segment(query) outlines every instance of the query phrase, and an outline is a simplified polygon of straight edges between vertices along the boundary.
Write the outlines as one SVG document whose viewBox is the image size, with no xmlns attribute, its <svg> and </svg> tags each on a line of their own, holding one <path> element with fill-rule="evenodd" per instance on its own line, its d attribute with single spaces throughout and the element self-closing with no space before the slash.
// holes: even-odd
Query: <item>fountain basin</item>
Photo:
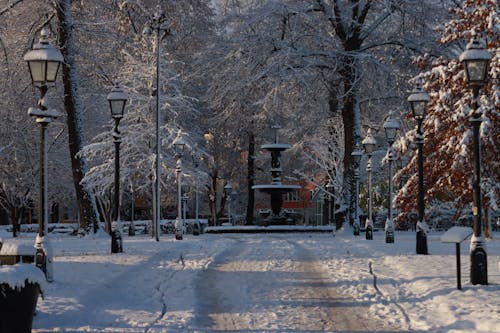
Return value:
<svg viewBox="0 0 500 333">
<path fill-rule="evenodd" d="M 261 145 L 261 148 L 264 149 L 271 151 L 283 151 L 291 148 L 291 146 L 290 144 L 282 143 L 271 143 L 269 144 L 265 144 Z"/>
<path fill-rule="evenodd" d="M 252 189 L 256 189 L 260 191 L 265 193 L 278 192 L 283 192 L 281 193 L 289 192 L 300 189 L 302 187 L 298 185 L 282 184 L 263 184 L 261 185 L 256 185 L 252 186 Z"/>
</svg>

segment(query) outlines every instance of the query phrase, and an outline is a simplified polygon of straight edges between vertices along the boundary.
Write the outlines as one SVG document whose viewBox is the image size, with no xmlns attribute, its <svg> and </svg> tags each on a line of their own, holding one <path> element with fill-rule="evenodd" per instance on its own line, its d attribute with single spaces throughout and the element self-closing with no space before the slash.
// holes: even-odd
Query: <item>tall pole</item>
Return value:
<svg viewBox="0 0 500 333">
<path fill-rule="evenodd" d="M 470 276 L 471 282 L 473 285 L 477 284 L 488 285 L 487 266 L 487 255 L 484 246 L 484 238 L 482 232 L 482 216 L 480 178 L 480 163 L 481 159 L 480 152 L 480 136 L 481 114 L 478 110 L 479 86 L 474 84 L 473 89 L 473 114 L 470 120 L 473 127 L 473 145 L 474 167 L 473 203 L 473 236 L 471 240 L 471 246 L 470 255 L 471 259 Z"/>
<path fill-rule="evenodd" d="M 228 197 L 228 216 L 229 222 L 232 226 L 233 222 L 232 224 L 231 211 L 231 195 L 229 192 Z"/>
<path fill-rule="evenodd" d="M 38 231 L 35 243 L 36 254 L 35 255 L 35 265 L 40 268 L 46 277 L 48 282 L 53 282 L 53 277 L 52 254 L 50 243 L 47 237 L 48 223 L 48 194 L 47 161 L 46 130 L 48 125 L 53 119 L 57 117 L 57 112 L 53 110 L 49 110 L 46 95 L 48 88 L 46 84 L 42 84 L 39 88 L 41 93 L 37 108 L 29 108 L 28 113 L 31 116 L 35 116 L 40 128 L 40 144 L 39 149 L 40 153 L 39 160 L 39 189 L 38 212 Z"/>
<path fill-rule="evenodd" d="M 153 206 L 153 235 L 157 241 L 159 241 L 161 212 L 161 196 L 160 192 L 161 188 L 161 172 L 160 163 L 161 159 L 160 150 L 161 146 L 160 133 L 160 97 L 161 93 L 160 80 L 160 65 L 161 43 L 162 38 L 170 33 L 166 15 L 158 5 L 157 11 L 153 16 L 149 25 L 144 28 L 143 33 L 149 35 L 155 32 L 156 48 L 156 112 L 155 116 L 156 120 L 156 136 L 155 169 L 155 180 L 153 194 L 154 203 Z"/>
<path fill-rule="evenodd" d="M 182 172 L 181 157 L 180 155 L 177 155 L 176 177 L 177 185 L 178 208 L 177 219 L 176 218 L 175 229 L 175 237 L 178 241 L 183 239 L 183 232 L 182 209 L 182 201 L 181 203 L 182 198 L 181 175 Z"/>
<path fill-rule="evenodd" d="M 160 153 L 160 91 L 161 93 L 160 84 L 160 59 L 161 45 L 160 40 L 161 26 L 162 25 L 158 24 L 156 30 L 156 42 L 157 46 L 156 63 L 156 155 L 155 164 L 156 168 L 155 187 L 155 211 L 154 218 L 155 218 L 153 231 L 154 229 L 155 240 L 159 242 L 159 228 L 161 216 L 160 195 L 160 180 L 161 176 L 160 161 L 161 158 Z"/>
<path fill-rule="evenodd" d="M 472 285 L 479 284 L 488 285 L 487 272 L 487 256 L 485 247 L 483 246 L 484 240 L 482 233 L 482 218 L 481 195 L 480 186 L 481 182 L 480 177 L 480 164 L 481 160 L 480 151 L 480 129 L 482 113 L 479 110 L 479 89 L 488 81 L 488 69 L 492 56 L 486 48 L 485 42 L 474 35 L 471 40 L 467 45 L 465 50 L 460 56 L 460 61 L 464 63 L 466 80 L 472 86 L 473 96 L 473 113 L 470 119 L 473 129 L 474 178 L 473 191 L 473 207 L 472 207 L 474 226 L 474 232 L 471 241 L 470 256 L 471 260 L 470 271 L 470 277 Z"/>
<path fill-rule="evenodd" d="M 111 237 L 112 237 L 111 246 L 111 253 L 119 253 L 123 252 L 120 231 L 121 227 L 120 222 L 120 195 L 119 197 L 120 189 L 120 154 L 121 134 L 118 128 L 121 117 L 114 117 L 115 124 L 113 134 L 115 149 L 115 159 L 114 182 L 115 182 L 114 187 L 113 211 Z"/>
<path fill-rule="evenodd" d="M 199 182 L 198 175 L 198 169 L 199 162 L 197 161 L 196 160 L 194 165 L 195 167 L 195 222 L 199 227 L 199 205 L 198 186 L 198 180 Z"/>
<path fill-rule="evenodd" d="M 120 171 L 120 152 L 121 136 L 118 127 L 120 120 L 119 118 L 114 118 L 115 124 L 113 135 L 115 148 L 115 159 L 114 182 L 114 188 L 115 186 L 113 205 L 113 220 L 117 222 L 119 219 L 119 205 Z"/>
<path fill-rule="evenodd" d="M 389 161 L 388 168 L 389 186 L 388 197 L 388 214 L 385 227 L 385 243 L 394 243 L 394 226 L 392 214 L 392 205 L 393 187 L 393 183 L 392 179 L 393 177 L 392 164 L 394 159 L 393 154 L 392 141 L 389 146 L 389 150 L 388 161 Z"/>
<path fill-rule="evenodd" d="M 423 119 L 418 117 L 417 121 L 418 123 L 416 139 L 416 143 L 418 148 L 418 218 L 416 238 L 416 250 L 417 254 L 428 254 L 427 241 L 427 228 L 426 224 L 424 220 L 424 209 L 425 211 L 424 202 L 424 193 L 423 162 L 423 149 L 424 139 L 422 127 Z"/>
<path fill-rule="evenodd" d="M 39 192 L 38 215 L 39 224 L 38 229 L 38 238 L 42 241 L 36 243 L 36 264 L 44 273 L 47 277 L 47 266 L 46 268 L 47 260 L 45 250 L 42 245 L 45 236 L 47 232 L 48 218 L 47 204 L 48 200 L 47 187 L 47 163 L 46 130 L 51 118 L 37 118 L 37 123 L 39 124 L 40 132 L 40 144 L 39 171 Z"/>
<path fill-rule="evenodd" d="M 373 230 L 372 209 L 372 173 L 371 158 L 371 154 L 369 154 L 368 157 L 367 167 L 366 168 L 368 180 L 368 218 L 365 224 L 365 231 L 366 229 L 365 235 L 367 240 L 372 240 L 373 238 Z"/>
<path fill-rule="evenodd" d="M 354 224 L 353 222 L 354 230 L 354 235 L 357 235 L 356 236 L 360 234 L 360 224 L 358 211 L 359 199 L 359 180 L 360 176 L 359 171 L 359 163 L 357 163 L 357 165 L 354 171 L 355 185 L 355 205 L 354 210 L 355 208 L 354 215 Z"/>
<path fill-rule="evenodd" d="M 49 32 L 45 26 L 41 31 L 41 37 L 39 43 L 33 45 L 33 49 L 29 51 L 25 54 L 24 59 L 28 64 L 32 83 L 40 89 L 41 96 L 37 104 L 37 108 L 32 107 L 28 109 L 28 115 L 36 117 L 36 121 L 40 126 L 40 164 L 38 210 L 38 218 L 39 228 L 35 242 L 35 265 L 40 268 L 46 277 L 48 282 L 53 282 L 52 254 L 50 243 L 47 237 L 48 217 L 47 166 L 46 128 L 51 121 L 59 115 L 57 111 L 48 109 L 46 95 L 48 88 L 47 83 L 56 81 L 58 70 L 64 59 L 60 51 L 51 45 L 48 40 Z"/>
<path fill-rule="evenodd" d="M 328 225 L 332 225 L 334 223 L 333 218 L 333 186 L 331 182 L 331 180 L 330 179 L 327 185 L 326 184 L 326 189 L 328 193 L 327 195 L 328 211 Z"/>
</svg>

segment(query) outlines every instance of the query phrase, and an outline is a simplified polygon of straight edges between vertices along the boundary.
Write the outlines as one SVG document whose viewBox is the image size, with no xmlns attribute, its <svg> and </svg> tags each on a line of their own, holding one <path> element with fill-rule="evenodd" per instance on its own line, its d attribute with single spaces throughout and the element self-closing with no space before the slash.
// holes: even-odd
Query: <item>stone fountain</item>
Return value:
<svg viewBox="0 0 500 333">
<path fill-rule="evenodd" d="M 281 182 L 281 177 L 282 169 L 280 163 L 281 152 L 286 150 L 292 147 L 288 144 L 279 142 L 278 131 L 281 127 L 276 125 L 272 126 L 275 133 L 275 142 L 273 143 L 261 145 L 261 148 L 271 152 L 271 168 L 270 170 L 272 178 L 271 184 L 254 185 L 252 188 L 270 194 L 271 208 L 272 213 L 268 218 L 266 222 L 269 224 L 286 224 L 286 217 L 282 214 L 281 210 L 283 202 L 283 194 L 297 190 L 301 188 L 299 185 L 283 184 Z"/>
</svg>

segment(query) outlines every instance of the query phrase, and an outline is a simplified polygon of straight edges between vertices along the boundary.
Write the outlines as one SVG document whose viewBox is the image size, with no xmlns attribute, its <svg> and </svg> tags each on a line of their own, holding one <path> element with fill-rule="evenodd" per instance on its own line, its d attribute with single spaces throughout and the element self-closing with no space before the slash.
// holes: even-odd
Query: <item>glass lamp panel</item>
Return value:
<svg viewBox="0 0 500 333">
<path fill-rule="evenodd" d="M 386 139 L 391 142 L 393 142 L 396 136 L 397 132 L 397 128 L 391 127 L 386 127 L 385 129 Z"/>
<path fill-rule="evenodd" d="M 362 156 L 362 152 L 361 152 L 357 150 L 356 150 L 352 152 L 351 155 L 355 163 L 360 163 Z"/>
<path fill-rule="evenodd" d="M 185 144 L 180 142 L 178 142 L 174 144 L 174 148 L 176 153 L 180 155 L 183 153 Z"/>
<path fill-rule="evenodd" d="M 485 80 L 488 61 L 486 60 L 475 59 L 473 60 L 469 60 L 465 61 L 466 72 L 467 76 L 469 82 L 481 82 Z"/>
<path fill-rule="evenodd" d="M 365 152 L 368 154 L 374 153 L 373 152 L 375 148 L 375 144 L 371 143 L 365 143 L 363 144 Z"/>
<path fill-rule="evenodd" d="M 122 117 L 124 112 L 124 108 L 125 102 L 124 100 L 109 100 L 110 104 L 111 113 L 112 117 Z"/>
<path fill-rule="evenodd" d="M 29 68 L 33 83 L 41 83 L 45 82 L 46 64 L 46 62 L 42 60 L 30 60 L 32 61 L 28 61 Z"/>
<path fill-rule="evenodd" d="M 426 101 L 414 101 L 410 103 L 412 108 L 414 118 L 418 119 L 422 119 L 425 117 Z"/>
<path fill-rule="evenodd" d="M 60 62 L 58 61 L 47 61 L 46 70 L 46 76 L 45 78 L 46 82 L 55 82 L 57 77 L 58 70 L 60 65 Z"/>
</svg>

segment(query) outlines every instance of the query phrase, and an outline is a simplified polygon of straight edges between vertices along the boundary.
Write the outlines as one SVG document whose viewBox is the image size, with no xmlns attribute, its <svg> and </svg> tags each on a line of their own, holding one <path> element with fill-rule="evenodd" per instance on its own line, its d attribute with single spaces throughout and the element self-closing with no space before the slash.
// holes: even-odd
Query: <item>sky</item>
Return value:
<svg viewBox="0 0 500 333">
<path fill-rule="evenodd" d="M 123 236 L 124 253 L 110 254 L 110 238 L 105 235 L 78 237 L 52 234 L 50 240 L 54 253 L 54 282 L 45 284 L 44 297 L 39 299 L 33 326 L 33 333 L 52 332 L 219 332 L 489 332 L 500 332 L 500 232 L 493 233 L 493 238 L 487 241 L 489 285 L 471 285 L 469 279 L 469 239 L 461 243 L 461 290 L 457 290 L 455 244 L 441 242 L 442 232 L 431 232 L 428 238 L 430 255 L 415 255 L 415 233 L 396 231 L 394 244 L 385 244 L 383 231 L 374 232 L 374 240 L 370 241 L 361 236 L 353 236 L 350 228 L 336 232 L 221 234 L 186 235 L 182 241 L 176 241 L 173 235 L 163 235 L 158 243 L 148 235 Z M 6 244 L 13 242 L 31 244 L 34 240 L 33 234 L 25 234 L 14 240 L 6 231 L 0 231 L 0 236 Z"/>
</svg>

